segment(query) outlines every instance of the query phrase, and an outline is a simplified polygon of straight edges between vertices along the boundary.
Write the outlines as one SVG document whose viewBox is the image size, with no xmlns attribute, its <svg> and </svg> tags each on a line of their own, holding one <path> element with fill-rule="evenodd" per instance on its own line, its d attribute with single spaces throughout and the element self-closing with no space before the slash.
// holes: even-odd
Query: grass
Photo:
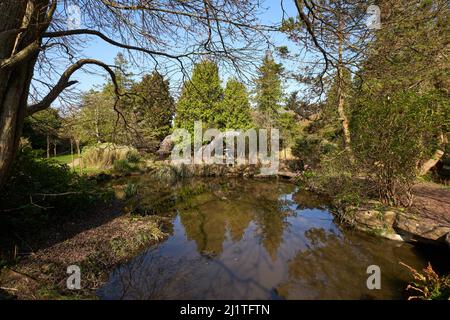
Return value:
<svg viewBox="0 0 450 320">
<path fill-rule="evenodd" d="M 62 164 L 70 164 L 72 161 L 72 156 L 71 154 L 67 154 L 65 155 L 59 155 L 55 157 L 51 158 Z M 74 161 L 77 157 L 76 154 L 75 156 L 74 154 Z"/>
<path fill-rule="evenodd" d="M 62 164 L 64 164 L 71 165 L 72 161 L 72 155 L 68 154 L 64 155 L 60 155 L 50 158 Z M 104 172 L 108 171 L 107 170 L 99 168 L 92 166 L 88 166 L 87 168 L 86 164 L 83 168 L 83 174 L 88 174 L 88 175 L 92 174 L 96 174 Z M 74 168 L 77 172 L 81 173 L 79 164 L 78 166 L 77 164 Z M 74 155 L 74 161 L 78 160 L 78 155 Z"/>
</svg>

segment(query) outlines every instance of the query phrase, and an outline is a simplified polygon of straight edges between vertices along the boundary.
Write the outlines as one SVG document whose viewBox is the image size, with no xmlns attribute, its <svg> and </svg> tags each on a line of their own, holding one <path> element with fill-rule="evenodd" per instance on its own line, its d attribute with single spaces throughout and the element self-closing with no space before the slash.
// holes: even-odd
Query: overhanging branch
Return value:
<svg viewBox="0 0 450 320">
<path fill-rule="evenodd" d="M 129 45 L 118 42 L 108 37 L 104 34 L 100 32 L 95 30 L 85 29 L 74 29 L 76 30 L 71 30 L 48 32 L 44 33 L 43 36 L 45 38 L 52 38 L 68 36 L 77 35 L 92 35 L 96 36 L 109 43 L 113 45 L 121 48 L 143 52 L 152 55 L 157 55 L 162 56 L 173 59 L 178 59 L 189 56 L 188 54 L 180 55 L 174 55 L 163 52 L 148 49 L 136 46 Z"/>
<path fill-rule="evenodd" d="M 70 76 L 85 65 L 89 65 L 88 64 L 100 66 L 108 72 L 111 78 L 115 88 L 115 94 L 120 97 L 116 76 L 113 70 L 106 64 L 100 61 L 92 59 L 81 59 L 66 69 L 62 75 L 57 83 L 43 99 L 39 102 L 28 107 L 27 110 L 27 116 L 31 115 L 37 112 L 48 108 L 57 98 L 65 89 L 75 84 L 78 81 L 70 81 Z"/>
</svg>

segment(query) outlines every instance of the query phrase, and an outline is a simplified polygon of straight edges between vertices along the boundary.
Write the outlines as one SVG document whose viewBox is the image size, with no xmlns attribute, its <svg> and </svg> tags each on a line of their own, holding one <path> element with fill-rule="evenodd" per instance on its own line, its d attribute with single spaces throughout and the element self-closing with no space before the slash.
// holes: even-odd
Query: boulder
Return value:
<svg viewBox="0 0 450 320">
<path fill-rule="evenodd" d="M 397 213 L 393 211 L 386 211 L 382 212 L 378 210 L 370 209 L 371 210 L 366 209 L 362 210 L 360 209 L 355 211 L 353 224 L 355 227 L 357 229 L 375 234 L 388 239 L 398 241 L 402 241 L 406 240 L 404 237 L 397 233 L 393 226 L 397 217 Z"/>
<path fill-rule="evenodd" d="M 167 135 L 160 144 L 158 151 L 156 153 L 159 157 L 161 159 L 165 159 L 170 156 L 172 150 L 174 146 L 174 143 L 171 135 Z"/>
<path fill-rule="evenodd" d="M 418 217 L 410 213 L 407 214 L 403 213 L 399 213 L 396 220 L 394 224 L 394 228 L 400 232 L 413 237 L 414 239 L 419 240 L 445 242 L 450 232 L 450 225 L 443 224 L 437 220 L 433 219 L 423 216 Z"/>
</svg>

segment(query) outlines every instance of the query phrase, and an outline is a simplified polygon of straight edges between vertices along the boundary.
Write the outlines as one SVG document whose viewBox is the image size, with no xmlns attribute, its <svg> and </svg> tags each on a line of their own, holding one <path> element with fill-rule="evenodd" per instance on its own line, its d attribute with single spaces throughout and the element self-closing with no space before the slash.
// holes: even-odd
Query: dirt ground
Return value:
<svg viewBox="0 0 450 320">
<path fill-rule="evenodd" d="M 116 203 L 110 206 L 98 209 L 86 218 L 76 222 L 70 221 L 58 226 L 49 227 L 47 240 L 43 242 L 34 244 L 40 248 L 30 248 L 32 252 L 20 258 L 19 263 L 3 268 L 0 274 L 0 299 L 96 299 L 95 290 L 106 281 L 109 273 L 119 264 L 127 261 L 140 251 L 165 238 L 170 232 L 170 218 L 158 216 L 136 216 L 122 213 L 122 204 Z M 67 269 L 71 265 L 80 265 L 82 276 L 82 290 L 70 290 L 66 289 Z"/>
<path fill-rule="evenodd" d="M 419 216 L 439 221 L 443 224 L 450 226 L 450 189 L 446 188 L 441 185 L 429 182 L 423 182 L 416 184 L 413 188 L 414 200 L 412 208 Z"/>
</svg>

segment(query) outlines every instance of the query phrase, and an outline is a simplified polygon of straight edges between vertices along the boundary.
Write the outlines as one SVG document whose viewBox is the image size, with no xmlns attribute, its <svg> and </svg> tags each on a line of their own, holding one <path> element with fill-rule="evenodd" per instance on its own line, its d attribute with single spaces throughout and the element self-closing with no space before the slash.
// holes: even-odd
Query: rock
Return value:
<svg viewBox="0 0 450 320">
<path fill-rule="evenodd" d="M 375 234 L 382 237 L 392 240 L 399 241 L 404 241 L 405 239 L 399 234 L 394 230 L 393 225 L 396 219 L 397 213 L 393 211 L 389 211 L 383 212 L 376 210 L 362 210 L 360 209 L 355 212 L 354 219 L 354 225 L 357 229 Z"/>
<path fill-rule="evenodd" d="M 359 226 L 363 226 L 370 229 L 381 229 L 384 227 L 384 223 L 382 219 L 382 214 L 380 211 L 374 210 L 364 210 L 356 212 L 355 217 L 355 221 Z"/>
<path fill-rule="evenodd" d="M 450 225 L 444 225 L 436 220 L 425 217 L 420 217 L 420 219 L 412 214 L 399 213 L 395 222 L 394 228 L 402 233 L 412 236 L 415 240 L 428 240 L 442 242 L 446 242 L 448 238 L 448 234 L 450 233 Z"/>
<path fill-rule="evenodd" d="M 168 157 L 171 153 L 174 143 L 171 135 L 167 135 L 160 144 L 158 151 L 156 153 L 159 157 L 160 159 L 164 159 Z"/>
</svg>

